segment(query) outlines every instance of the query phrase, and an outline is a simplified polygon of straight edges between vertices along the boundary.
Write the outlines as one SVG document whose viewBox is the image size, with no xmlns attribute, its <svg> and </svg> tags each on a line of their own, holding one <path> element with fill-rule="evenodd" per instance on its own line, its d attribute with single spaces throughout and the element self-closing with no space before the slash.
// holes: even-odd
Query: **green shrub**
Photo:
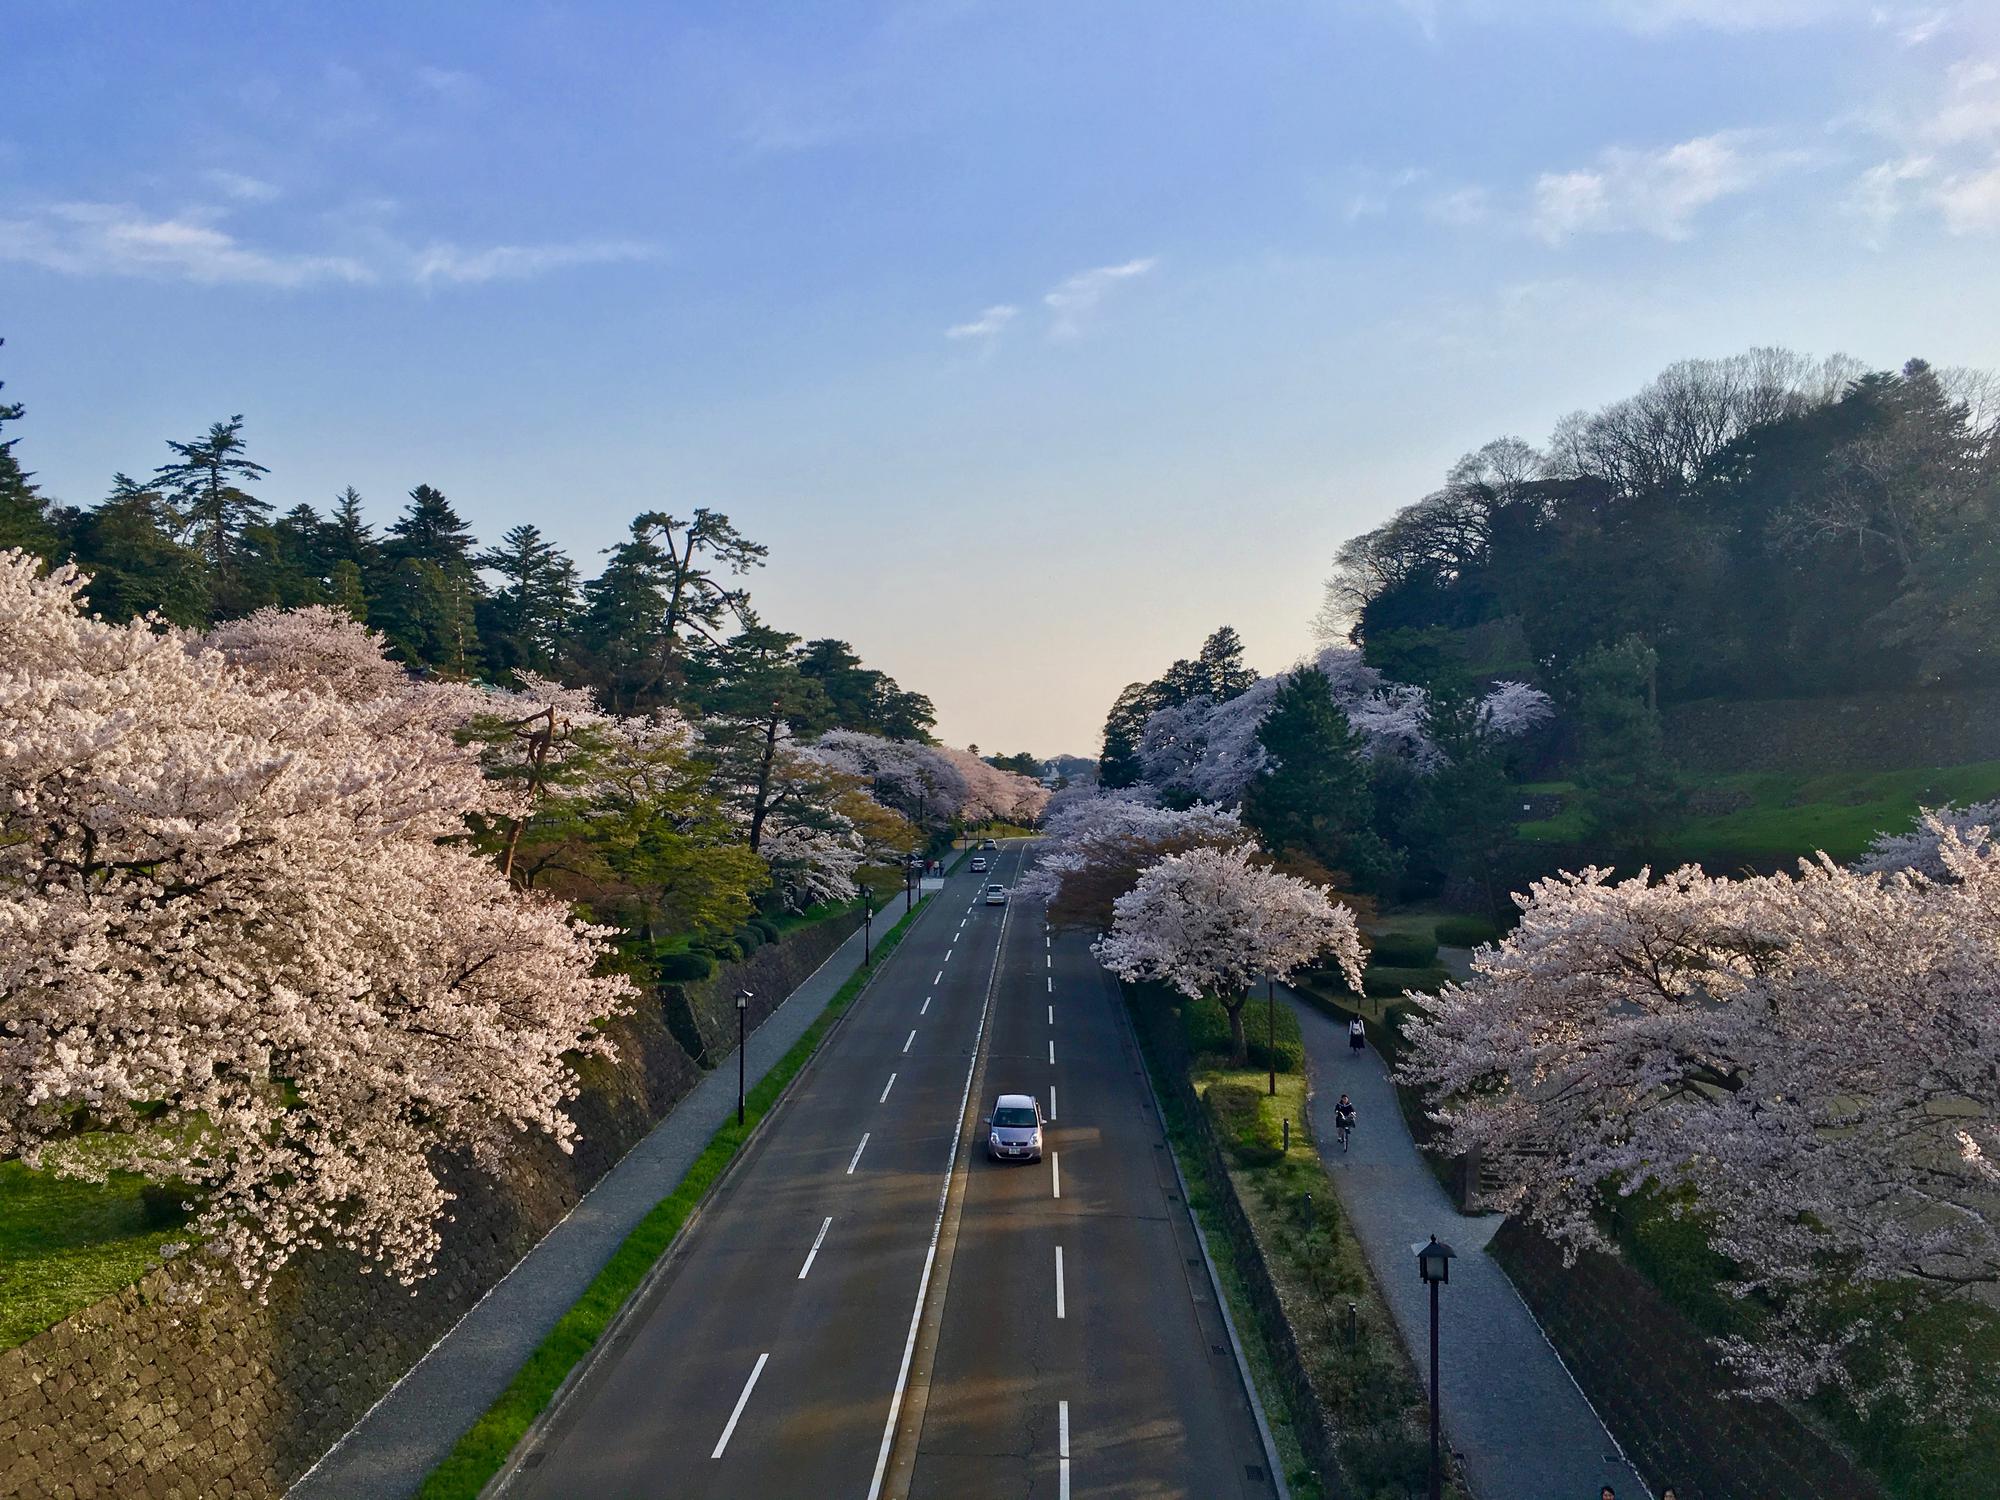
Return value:
<svg viewBox="0 0 2000 1500">
<path fill-rule="evenodd" d="M 1183 1001 L 1180 1007 L 1182 1025 L 1189 1052 L 1196 1057 L 1230 1058 L 1232 1050 L 1227 1012 L 1219 1001 L 1205 996 L 1201 1000 Z M 1296 1015 L 1286 1004 L 1276 1007 L 1276 1067 L 1279 1072 L 1292 1073 L 1302 1069 L 1304 1052 Z M 1244 1013 L 1248 1066 L 1268 1069 L 1273 1048 L 1269 1044 L 1270 1018 L 1260 996 L 1249 1002 Z"/>
<path fill-rule="evenodd" d="M 1437 943 L 1444 946 L 1471 948 L 1497 941 L 1501 934 L 1497 925 L 1485 919 L 1476 917 L 1453 916 L 1442 918 L 1435 924 L 1434 931 Z"/>
<path fill-rule="evenodd" d="M 748 925 L 760 933 L 767 942 L 777 942 L 782 934 L 776 923 L 768 917 L 760 916 L 751 919 Z"/>
<path fill-rule="evenodd" d="M 764 934 L 753 925 L 746 924 L 734 930 L 732 939 L 746 958 L 754 953 L 767 941 Z"/>
<path fill-rule="evenodd" d="M 1435 994 L 1450 978 L 1449 972 L 1441 967 L 1408 967 L 1371 964 L 1364 972 L 1364 991 L 1372 998 L 1393 998 L 1409 990 Z"/>
<path fill-rule="evenodd" d="M 682 983 L 697 982 L 707 979 L 713 972 L 714 962 L 707 954 L 690 951 L 661 954 L 655 965 L 656 976 L 662 983 Z"/>
<path fill-rule="evenodd" d="M 1215 1082 L 1208 1087 L 1203 1096 L 1219 1137 L 1230 1152 L 1245 1166 L 1263 1166 L 1278 1162 L 1283 1154 L 1280 1124 L 1265 1114 L 1262 1091 L 1248 1085 Z"/>
<path fill-rule="evenodd" d="M 1416 932 L 1389 932 L 1374 938 L 1368 956 L 1371 964 L 1409 968 L 1425 968 L 1435 964 L 1439 942 L 1435 937 Z"/>
<path fill-rule="evenodd" d="M 746 956 L 743 949 L 732 937 L 722 936 L 712 936 L 701 940 L 697 945 L 699 950 L 709 955 L 718 963 L 726 964 L 735 962 Z"/>
</svg>

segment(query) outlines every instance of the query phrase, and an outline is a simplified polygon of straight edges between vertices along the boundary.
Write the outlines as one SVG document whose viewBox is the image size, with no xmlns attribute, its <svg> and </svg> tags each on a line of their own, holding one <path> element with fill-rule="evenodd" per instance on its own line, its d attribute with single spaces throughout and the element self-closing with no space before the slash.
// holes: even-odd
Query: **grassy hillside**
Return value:
<svg viewBox="0 0 2000 1500">
<path fill-rule="evenodd" d="M 1816 775 L 1768 772 L 1697 776 L 1686 779 L 1693 811 L 1659 846 L 1658 857 L 1726 866 L 1729 862 L 1798 857 L 1821 849 L 1840 862 L 1858 858 L 1878 831 L 1906 828 L 1922 806 L 1979 801 L 2000 796 L 2000 759 L 1956 766 L 1879 772 L 1840 772 Z M 1573 783 L 1548 781 L 1523 788 L 1525 792 L 1564 800 L 1554 815 L 1518 824 L 1519 837 L 1533 842 L 1582 843 L 1586 837 Z"/>
</svg>

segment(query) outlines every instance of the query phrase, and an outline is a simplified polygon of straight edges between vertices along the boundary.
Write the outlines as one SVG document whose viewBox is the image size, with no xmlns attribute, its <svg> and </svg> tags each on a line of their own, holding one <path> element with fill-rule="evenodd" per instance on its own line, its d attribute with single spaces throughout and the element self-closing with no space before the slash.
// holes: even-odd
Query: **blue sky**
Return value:
<svg viewBox="0 0 2000 1500">
<path fill-rule="evenodd" d="M 1109 698 L 1230 621 L 1266 671 L 1303 653 L 1332 549 L 1433 485 L 1457 454 L 1509 432 L 1540 442 L 1562 413 L 1624 395 L 1669 361 L 1771 343 L 1892 363 L 2000 365 L 2000 6 L 1934 0 L 1322 0 L 1306 3 L 372 5 L 71 3 L 13 9 L 0 62 L 0 374 L 29 411 L 19 452 L 64 501 L 99 499 L 114 470 L 147 471 L 175 438 L 239 410 L 281 506 L 358 486 L 384 522 L 418 481 L 443 487 L 485 538 L 532 519 L 591 569 L 637 510 L 717 507 L 773 550 L 753 589 L 773 624 L 840 637 L 939 704 L 944 735 L 988 748 L 1089 751 Z"/>
</svg>

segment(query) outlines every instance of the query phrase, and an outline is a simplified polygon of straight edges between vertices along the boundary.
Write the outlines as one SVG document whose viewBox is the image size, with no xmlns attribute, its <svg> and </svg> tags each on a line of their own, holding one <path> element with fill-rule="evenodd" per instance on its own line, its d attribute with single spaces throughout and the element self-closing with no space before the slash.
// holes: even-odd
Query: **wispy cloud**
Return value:
<svg viewBox="0 0 2000 1500">
<path fill-rule="evenodd" d="M 217 191 L 238 202 L 254 203 L 271 201 L 281 196 L 281 191 L 276 185 L 255 177 L 229 170 L 210 170 L 203 174 L 204 179 Z"/>
<path fill-rule="evenodd" d="M 606 240 L 532 245 L 502 245 L 473 249 L 442 243 L 432 245 L 419 252 L 413 264 L 413 279 L 419 283 L 480 284 L 497 281 L 523 280 L 553 271 L 581 266 L 627 263 L 651 258 L 654 253 L 650 246 L 630 241 Z"/>
<path fill-rule="evenodd" d="M 12 261 L 75 276 L 145 277 L 208 284 L 240 284 L 290 288 L 325 282 L 363 283 L 378 279 L 373 268 L 350 256 L 271 250 L 247 245 L 214 224 L 194 216 L 155 218 L 127 205 L 82 202 L 56 204 L 24 217 L 0 217 L 0 261 Z"/>
<path fill-rule="evenodd" d="M 1935 213 L 1949 233 L 1964 235 L 2000 231 L 2000 60 L 1977 56 L 1960 59 L 1947 68 L 1938 86 L 1925 90 L 1917 103 L 1869 121 L 1867 127 L 1892 153 L 1860 173 L 1849 187 L 1848 208 L 1868 223 L 1877 240 L 1897 221 L 1918 210 Z"/>
<path fill-rule="evenodd" d="M 1542 174 L 1532 186 L 1530 224 L 1534 232 L 1553 245 L 1579 234 L 1644 232 L 1675 241 L 1689 237 L 1699 212 L 1720 201 L 1748 192 L 1807 160 L 1805 153 L 1765 144 L 1749 132 L 1722 132 L 1647 151 L 1620 147 L 1605 149 L 1589 167 Z"/>
<path fill-rule="evenodd" d="M 0 213 L 0 259 L 72 276 L 132 278 L 292 289 L 331 284 L 470 284 L 523 279 L 569 267 L 637 260 L 652 254 L 650 247 L 627 241 L 604 240 L 468 248 L 440 241 L 416 249 L 385 234 L 368 235 L 358 249 L 296 249 L 253 243 L 222 226 L 223 213 L 211 208 L 160 217 L 124 203 L 72 202 L 44 206 L 25 213 Z"/>
<path fill-rule="evenodd" d="M 468 103 L 475 99 L 479 92 L 478 80 L 471 74 L 463 71 L 430 65 L 421 65 L 416 68 L 412 76 L 421 89 L 439 99 L 454 104 Z"/>
<path fill-rule="evenodd" d="M 948 327 L 945 331 L 945 338 L 957 340 L 989 340 L 1001 333 L 1017 317 L 1018 309 L 1010 304 L 997 304 L 986 309 L 974 319 Z"/>
<path fill-rule="evenodd" d="M 1108 293 L 1122 283 L 1147 275 L 1158 265 L 1157 257 L 1144 257 L 1118 264 L 1090 269 L 1070 276 L 1044 296 L 1043 301 L 1053 314 L 1049 337 L 1061 340 L 1079 337 L 1085 324 Z"/>
</svg>

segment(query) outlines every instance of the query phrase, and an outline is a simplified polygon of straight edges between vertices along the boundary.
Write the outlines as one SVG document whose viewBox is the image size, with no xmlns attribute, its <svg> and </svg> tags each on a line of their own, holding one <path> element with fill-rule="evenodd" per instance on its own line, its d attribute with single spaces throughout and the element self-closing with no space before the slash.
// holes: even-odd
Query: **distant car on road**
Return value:
<svg viewBox="0 0 2000 1500">
<path fill-rule="evenodd" d="M 1022 1094 L 1000 1094 L 990 1120 L 988 1154 L 995 1160 L 1041 1160 L 1043 1152 L 1042 1128 L 1044 1120 L 1038 1103 L 1033 1096 Z"/>
<path fill-rule="evenodd" d="M 1001 884 L 989 884 L 985 891 L 985 905 L 1006 905 L 1008 898 L 1007 888 Z"/>
<path fill-rule="evenodd" d="M 975 855 L 970 862 L 970 870 L 975 873 L 985 873 L 988 869 L 988 861 L 982 856 Z"/>
<path fill-rule="evenodd" d="M 998 849 L 997 841 L 991 838 L 987 838 L 980 847 L 985 850 L 993 851 Z"/>
</svg>

